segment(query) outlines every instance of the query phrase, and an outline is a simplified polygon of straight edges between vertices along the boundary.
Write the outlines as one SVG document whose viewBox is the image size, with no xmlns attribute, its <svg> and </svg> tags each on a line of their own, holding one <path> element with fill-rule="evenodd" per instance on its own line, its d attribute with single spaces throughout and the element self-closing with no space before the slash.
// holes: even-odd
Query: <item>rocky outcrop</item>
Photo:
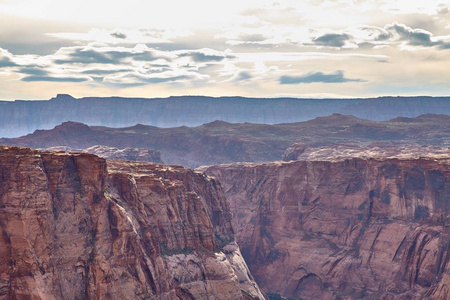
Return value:
<svg viewBox="0 0 450 300">
<path fill-rule="evenodd" d="M 229 208 L 217 181 L 196 172 L 180 167 L 138 162 L 107 162 L 103 159 L 90 154 L 72 154 L 38 151 L 25 148 L 0 147 L 0 298 L 5 299 L 231 299 L 264 299 L 249 273 L 234 239 Z"/>
<path fill-rule="evenodd" d="M 224 188 L 233 212 L 237 240 L 253 275 L 260 286 L 273 299 L 368 299 L 450 299 L 450 158 L 444 159 L 428 158 L 406 159 L 390 158 L 376 159 L 360 158 L 287 162 L 277 162 L 262 164 L 237 164 L 213 166 L 202 168 L 207 174 L 218 178 Z"/>
<path fill-rule="evenodd" d="M 153 149 L 135 148 L 127 147 L 123 149 L 101 145 L 97 145 L 83 149 L 72 149 L 68 147 L 64 146 L 56 147 L 50 147 L 43 150 L 50 151 L 62 151 L 70 153 L 71 152 L 77 152 L 90 153 L 106 159 L 112 159 L 134 161 L 139 161 L 159 163 L 164 163 L 161 159 L 161 155 L 160 151 L 152 150 Z"/>
</svg>

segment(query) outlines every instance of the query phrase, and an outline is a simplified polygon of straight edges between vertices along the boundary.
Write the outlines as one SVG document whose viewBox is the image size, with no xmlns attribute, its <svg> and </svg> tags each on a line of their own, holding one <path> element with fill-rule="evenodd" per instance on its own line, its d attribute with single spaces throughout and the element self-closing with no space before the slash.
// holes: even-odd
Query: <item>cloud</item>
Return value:
<svg viewBox="0 0 450 300">
<path fill-rule="evenodd" d="M 7 57 L 3 57 L 1 58 L 0 59 L 0 68 L 7 67 L 11 67 L 16 66 L 18 65 L 13 62 Z"/>
<path fill-rule="evenodd" d="M 398 39 L 402 41 L 406 41 L 409 44 L 415 46 L 424 46 L 426 47 L 435 46 L 435 42 L 431 41 L 432 33 L 429 32 L 422 29 L 413 29 L 409 27 L 404 24 L 392 23 L 393 24 L 385 25 L 385 29 L 390 32 Z"/>
<path fill-rule="evenodd" d="M 7 67 L 13 67 L 18 65 L 12 60 L 13 55 L 8 51 L 4 49 L 0 48 L 0 68 Z"/>
<path fill-rule="evenodd" d="M 383 28 L 391 34 L 392 40 L 396 41 L 400 41 L 409 46 L 418 47 L 437 47 L 438 49 L 445 50 L 450 49 L 450 42 L 445 41 L 450 37 L 433 37 L 433 34 L 431 32 L 418 28 L 414 29 L 404 24 L 400 24 L 395 22 L 387 25 Z"/>
<path fill-rule="evenodd" d="M 20 80 L 27 82 L 34 82 L 38 81 L 43 82 L 43 81 L 48 82 L 83 82 L 91 80 L 89 79 L 91 78 L 81 77 L 60 77 L 42 76 L 28 76 L 23 78 Z"/>
<path fill-rule="evenodd" d="M 114 64 L 118 62 L 108 55 L 104 53 L 93 50 L 95 49 L 74 48 L 72 52 L 68 53 L 67 58 L 63 59 L 57 59 L 53 61 L 57 64 L 75 64 L 73 63 L 80 64 Z"/>
<path fill-rule="evenodd" d="M 240 40 L 244 42 L 261 42 L 266 40 L 270 38 L 269 37 L 264 35 L 265 34 L 258 33 L 255 33 L 251 34 L 242 34 L 237 38 Z"/>
<path fill-rule="evenodd" d="M 322 72 L 314 72 L 298 76 L 294 76 L 284 75 L 279 78 L 279 83 L 284 85 L 306 83 L 304 84 L 315 83 L 334 83 L 357 82 L 361 82 L 364 80 L 358 79 L 353 79 L 345 78 L 343 71 L 337 71 L 333 73 L 326 74 Z"/>
<path fill-rule="evenodd" d="M 226 58 L 234 58 L 234 56 L 225 54 L 225 53 L 217 51 L 210 49 L 202 49 L 200 50 L 195 51 L 181 52 L 179 53 L 179 57 L 190 57 L 192 58 L 194 62 L 219 62 L 225 59 Z"/>
<path fill-rule="evenodd" d="M 114 32 L 109 34 L 111 35 L 111 36 L 115 38 L 122 39 L 126 39 L 127 37 L 127 35 L 123 33 L 119 32 Z"/>
<path fill-rule="evenodd" d="M 43 76 L 48 74 L 48 72 L 42 69 L 35 67 L 30 67 L 28 68 L 22 68 L 18 70 L 18 73 L 26 74 L 31 75 Z"/>
<path fill-rule="evenodd" d="M 128 72 L 132 72 L 134 70 L 130 69 L 92 69 L 88 70 L 82 71 L 83 74 L 94 75 L 106 75 L 120 73 Z"/>
<path fill-rule="evenodd" d="M 345 33 L 328 33 L 313 39 L 313 42 L 315 45 L 329 47 L 335 47 L 339 48 L 344 46 L 351 38 L 351 36 Z"/>
</svg>

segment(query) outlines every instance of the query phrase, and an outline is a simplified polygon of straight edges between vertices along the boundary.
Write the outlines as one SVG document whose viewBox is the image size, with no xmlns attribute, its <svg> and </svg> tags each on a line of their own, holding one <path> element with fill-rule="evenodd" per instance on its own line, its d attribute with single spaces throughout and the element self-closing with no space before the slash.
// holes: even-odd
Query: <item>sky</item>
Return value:
<svg viewBox="0 0 450 300">
<path fill-rule="evenodd" d="M 129 0 L 125 1 L 99 0 L 0 0 L 0 100 L 27 99 L 48 99 L 59 93 L 67 93 L 75 97 L 96 96 L 151 97 L 165 97 L 177 95 L 195 95 L 224 96 L 334 98 L 419 95 L 450 96 L 450 0 L 400 0 L 396 1 L 380 0 L 299 0 L 295 1 L 283 0 L 173 1 Z"/>
</svg>

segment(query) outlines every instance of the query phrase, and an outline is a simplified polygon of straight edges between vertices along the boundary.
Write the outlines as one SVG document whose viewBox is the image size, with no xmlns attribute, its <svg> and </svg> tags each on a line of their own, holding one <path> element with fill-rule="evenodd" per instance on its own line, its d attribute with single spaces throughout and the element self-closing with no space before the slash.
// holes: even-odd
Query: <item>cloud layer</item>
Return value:
<svg viewBox="0 0 450 300">
<path fill-rule="evenodd" d="M 24 40 L 5 29 L 0 29 L 0 84 L 3 88 L 0 96 L 4 98 L 33 95 L 33 91 L 46 98 L 62 88 L 67 92 L 74 91 L 82 94 L 105 95 L 111 94 L 139 95 L 144 91 L 152 92 L 141 96 L 167 96 L 175 94 L 195 94 L 265 96 L 368 96 L 386 94 L 448 94 L 450 90 L 444 79 L 450 77 L 450 64 L 448 58 L 450 47 L 450 13 L 447 6 L 440 1 L 430 0 L 427 4 L 411 1 L 357 1 L 347 0 L 325 1 L 256 1 L 230 7 L 221 6 L 221 11 L 210 10 L 202 15 L 197 12 L 178 16 L 180 22 L 171 27 L 161 20 L 171 10 L 168 3 L 161 11 L 162 17 L 155 16 L 135 23 L 130 20 L 130 26 L 121 26 L 121 21 L 92 25 L 88 15 L 84 17 L 87 24 L 61 26 L 66 23 L 40 23 L 29 18 L 33 13 L 32 9 L 17 10 L 18 16 L 13 16 L 13 10 L 22 0 L 0 3 L 10 15 L 8 20 L 23 25 L 24 35 L 32 36 L 30 44 L 20 48 Z M 122 5 L 118 8 L 112 5 L 111 11 L 105 12 L 105 20 L 114 20 L 113 12 L 117 9 L 117 16 L 126 8 Z M 188 16 L 199 22 L 184 22 Z M 56 18 L 63 16 L 70 20 L 72 16 L 62 14 Z M 35 28 L 29 27 L 36 22 Z"/>
</svg>

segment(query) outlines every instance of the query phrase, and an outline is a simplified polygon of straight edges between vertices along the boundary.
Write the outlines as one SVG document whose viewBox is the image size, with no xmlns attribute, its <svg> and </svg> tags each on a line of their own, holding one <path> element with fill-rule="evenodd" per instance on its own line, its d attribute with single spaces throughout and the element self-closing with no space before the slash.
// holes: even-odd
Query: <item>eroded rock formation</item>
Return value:
<svg viewBox="0 0 450 300">
<path fill-rule="evenodd" d="M 450 160 L 430 157 L 418 159 L 400 159 L 396 158 L 368 159 L 359 158 L 322 161 L 277 162 L 262 164 L 237 164 L 213 166 L 201 169 L 220 180 L 233 210 L 237 240 L 253 275 L 260 286 L 274 299 L 359 299 L 449 299 L 450 291 Z"/>
<path fill-rule="evenodd" d="M 89 154 L 74 154 L 42 152 L 25 148 L 0 147 L 0 298 L 5 299 L 231 299 L 264 299 L 249 273 L 234 239 L 230 213 L 222 191 L 215 180 L 188 169 L 148 163 L 126 162 L 106 163 L 105 159 Z"/>
</svg>

